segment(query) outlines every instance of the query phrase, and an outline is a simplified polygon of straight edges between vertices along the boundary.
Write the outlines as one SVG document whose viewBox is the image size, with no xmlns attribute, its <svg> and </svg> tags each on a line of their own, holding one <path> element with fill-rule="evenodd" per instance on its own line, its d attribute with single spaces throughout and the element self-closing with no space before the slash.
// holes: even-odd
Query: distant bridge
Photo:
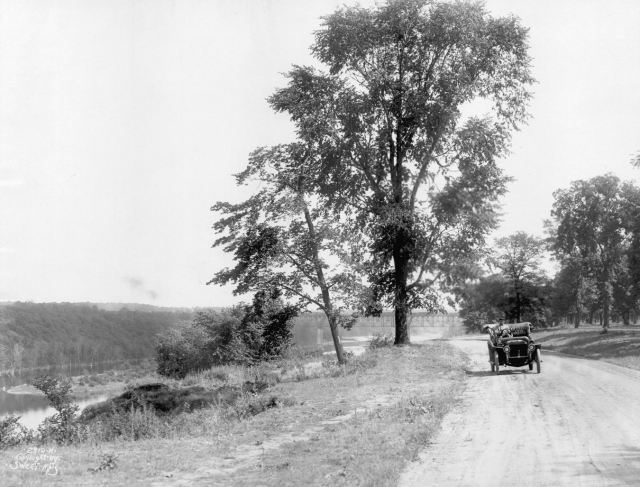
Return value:
<svg viewBox="0 0 640 487">
<path fill-rule="evenodd" d="M 456 313 L 426 315 L 422 314 L 409 315 L 409 328 L 410 336 L 431 335 L 449 336 L 465 333 L 462 324 L 462 320 Z M 321 346 L 325 342 L 332 342 L 328 321 L 325 315 L 320 313 L 307 313 L 299 315 L 295 320 L 296 324 L 293 329 L 294 339 L 297 345 L 307 348 Z M 391 314 L 378 317 L 360 317 L 350 331 L 339 327 L 340 338 L 369 337 L 376 333 L 384 333 L 395 337 L 395 316 Z"/>
</svg>

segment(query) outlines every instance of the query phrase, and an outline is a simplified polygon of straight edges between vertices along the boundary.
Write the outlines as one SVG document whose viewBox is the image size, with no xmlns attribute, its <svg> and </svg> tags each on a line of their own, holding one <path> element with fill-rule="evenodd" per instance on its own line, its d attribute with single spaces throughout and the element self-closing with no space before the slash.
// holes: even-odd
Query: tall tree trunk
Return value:
<svg viewBox="0 0 640 487">
<path fill-rule="evenodd" d="M 345 363 L 344 351 L 339 334 L 338 329 L 337 317 L 333 313 L 329 313 L 325 312 L 329 321 L 329 324 L 334 345 L 336 352 L 337 359 L 339 364 Z"/>
<path fill-rule="evenodd" d="M 604 317 L 603 328 L 609 328 L 609 317 L 610 295 L 609 270 L 608 264 L 605 263 L 604 267 L 603 286 L 603 302 L 604 310 L 603 308 Z"/>
<path fill-rule="evenodd" d="M 406 231 L 399 230 L 394 247 L 395 285 L 395 345 L 405 345 L 410 343 L 409 328 L 407 316 L 409 309 L 408 300 L 409 296 L 408 291 L 408 273 L 409 261 L 406 249 Z"/>
<path fill-rule="evenodd" d="M 515 281 L 516 303 L 516 323 L 520 323 L 521 321 L 521 298 L 520 293 L 519 278 L 516 278 Z"/>
<path fill-rule="evenodd" d="M 321 290 L 324 307 L 324 311 L 328 319 L 331 332 L 336 352 L 337 359 L 339 364 L 345 363 L 345 359 L 343 349 L 339 335 L 338 329 L 337 316 L 332 304 L 330 296 L 329 287 L 326 282 L 319 255 L 316 236 L 315 227 L 310 213 L 303 200 L 300 201 L 304 204 L 304 213 L 309 232 L 312 249 L 314 266 L 318 280 L 319 286 Z"/>
</svg>

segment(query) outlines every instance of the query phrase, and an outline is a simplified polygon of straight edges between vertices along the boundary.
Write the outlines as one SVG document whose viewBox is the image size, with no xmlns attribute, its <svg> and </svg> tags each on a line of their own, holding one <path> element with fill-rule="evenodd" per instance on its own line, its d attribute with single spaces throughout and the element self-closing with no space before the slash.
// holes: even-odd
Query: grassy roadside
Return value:
<svg viewBox="0 0 640 487">
<path fill-rule="evenodd" d="M 257 375 L 278 374 L 281 380 L 260 396 L 275 399 L 265 411 L 256 415 L 241 415 L 242 407 L 230 411 L 215 407 L 179 415 L 166 424 L 152 424 L 151 435 L 139 441 L 86 442 L 75 446 L 57 447 L 59 475 L 54 477 L 31 471 L 10 468 L 21 448 L 0 452 L 0 477 L 7 479 L 8 485 L 45 485 L 61 481 L 66 485 L 237 485 L 241 486 L 312 485 L 394 485 L 407 461 L 415 457 L 438 429 L 441 418 L 452 407 L 464 386 L 464 357 L 446 342 L 429 342 L 424 344 L 401 348 L 385 348 L 356 359 L 348 373 L 331 364 L 301 363 L 294 367 L 273 365 L 270 369 L 239 371 L 237 367 L 211 371 L 187 377 L 184 382 L 189 385 L 205 384 L 211 381 L 241 381 Z M 115 455 L 117 467 L 93 473 L 86 470 L 101 465 L 101 454 Z M 257 397 L 246 397 L 246 401 L 257 401 Z M 140 413 L 139 422 L 146 418 Z"/>
<path fill-rule="evenodd" d="M 640 326 L 628 326 L 626 327 L 613 327 L 605 334 L 601 334 L 602 327 L 588 327 L 572 328 L 566 327 L 550 330 L 535 331 L 534 338 L 537 342 L 543 344 L 543 350 L 546 349 L 603 361 L 618 365 L 640 370 Z"/>
</svg>

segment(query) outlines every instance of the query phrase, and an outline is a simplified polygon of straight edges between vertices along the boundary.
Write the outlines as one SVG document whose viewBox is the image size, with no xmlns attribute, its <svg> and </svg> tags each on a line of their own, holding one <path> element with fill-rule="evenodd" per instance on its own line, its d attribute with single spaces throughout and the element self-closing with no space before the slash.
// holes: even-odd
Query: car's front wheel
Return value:
<svg viewBox="0 0 640 487">
<path fill-rule="evenodd" d="M 541 371 L 541 359 L 540 348 L 536 349 L 536 356 L 535 358 L 537 371 L 538 375 Z"/>
<path fill-rule="evenodd" d="M 499 373 L 499 357 L 497 349 L 494 353 L 495 375 Z"/>
</svg>

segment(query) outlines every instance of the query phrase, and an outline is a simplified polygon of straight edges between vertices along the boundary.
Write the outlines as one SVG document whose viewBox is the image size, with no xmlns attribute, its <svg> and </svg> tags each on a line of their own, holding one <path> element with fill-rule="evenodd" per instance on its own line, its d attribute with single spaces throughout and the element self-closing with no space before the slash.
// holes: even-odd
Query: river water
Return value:
<svg viewBox="0 0 640 487">
<path fill-rule="evenodd" d="M 46 374 L 55 375 L 59 374 L 67 377 L 105 372 L 109 370 L 120 370 L 128 364 L 108 362 L 89 365 L 76 365 L 60 367 L 41 368 L 36 370 L 21 371 L 13 376 L 0 375 L 0 418 L 10 415 L 20 415 L 20 423 L 29 428 L 35 429 L 48 416 L 50 416 L 56 412 L 42 394 L 13 394 L 6 392 L 13 387 L 29 383 L 35 377 Z M 105 400 L 108 395 L 99 395 L 73 401 L 83 409 L 90 404 Z M 129 364 L 135 364 L 141 361 L 129 361 Z"/>
</svg>

